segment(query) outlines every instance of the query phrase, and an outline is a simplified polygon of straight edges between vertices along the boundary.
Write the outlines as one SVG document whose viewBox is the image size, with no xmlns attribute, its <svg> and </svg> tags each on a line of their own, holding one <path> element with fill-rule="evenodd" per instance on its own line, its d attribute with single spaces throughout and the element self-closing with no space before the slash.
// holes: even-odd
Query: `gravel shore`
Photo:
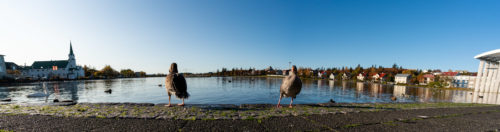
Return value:
<svg viewBox="0 0 500 132">
<path fill-rule="evenodd" d="M 20 112 L 15 112 L 0 114 L 0 129 L 10 131 L 498 131 L 500 128 L 500 106 L 472 104 L 429 104 L 331 104 L 328 106 L 312 105 L 296 106 L 296 111 L 314 109 L 314 107 L 339 110 L 344 112 L 327 113 L 323 114 L 319 113 L 292 115 L 280 115 L 261 118 L 257 115 L 253 118 L 242 118 L 245 116 L 236 116 L 243 119 L 208 119 L 188 118 L 184 119 L 164 118 L 161 116 L 138 116 L 139 118 L 112 118 L 93 116 L 88 116 L 93 118 L 89 118 L 85 116 L 68 116 L 66 117 L 55 114 L 48 116 L 41 114 L 19 114 Z M 132 110 L 136 106 L 139 108 L 145 108 L 172 109 L 184 111 L 184 107 L 189 111 L 193 108 L 210 111 L 231 111 L 235 108 L 208 106 L 205 107 L 197 106 L 166 108 L 159 105 L 134 105 L 128 104 Z M 67 108 L 88 106 L 91 108 L 113 108 L 122 106 L 123 104 L 80 104 L 71 106 L 48 106 L 60 109 L 59 107 Z M 263 109 L 263 111 L 269 111 L 268 108 L 283 112 L 291 110 L 270 108 L 268 105 L 241 105 L 236 111 Z M 47 108 L 47 106 L 19 106 L 13 109 L 21 109 L 38 107 Z M 7 107 L 16 107 L 16 105 L 2 105 L 2 110 Z"/>
</svg>

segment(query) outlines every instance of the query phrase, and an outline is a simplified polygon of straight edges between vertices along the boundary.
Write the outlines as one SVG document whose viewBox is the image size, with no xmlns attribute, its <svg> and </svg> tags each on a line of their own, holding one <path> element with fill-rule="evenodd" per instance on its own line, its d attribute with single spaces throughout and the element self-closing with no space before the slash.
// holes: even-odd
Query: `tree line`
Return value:
<svg viewBox="0 0 500 132">
<path fill-rule="evenodd" d="M 100 70 L 95 69 L 97 68 L 90 67 L 86 65 L 83 68 L 85 74 L 85 78 L 96 79 L 116 78 L 121 78 L 140 77 L 146 77 L 146 72 L 142 71 L 137 72 L 130 69 L 123 69 L 118 72 L 109 65 L 107 65 L 103 68 Z"/>
</svg>

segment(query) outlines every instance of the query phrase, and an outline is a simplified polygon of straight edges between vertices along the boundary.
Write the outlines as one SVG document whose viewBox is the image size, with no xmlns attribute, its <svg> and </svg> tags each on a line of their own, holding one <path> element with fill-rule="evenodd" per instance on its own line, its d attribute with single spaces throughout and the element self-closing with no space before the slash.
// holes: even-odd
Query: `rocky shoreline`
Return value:
<svg viewBox="0 0 500 132">
<path fill-rule="evenodd" d="M 329 114 L 341 114 L 367 112 L 386 111 L 392 111 L 414 109 L 445 108 L 469 107 L 488 106 L 493 106 L 495 105 L 481 104 L 451 103 L 365 103 L 361 104 L 355 103 L 333 103 L 311 104 L 299 104 L 292 108 L 275 108 L 275 104 L 244 104 L 240 105 L 222 104 L 203 105 L 197 104 L 192 104 L 182 107 L 178 106 L 172 107 L 165 107 L 164 104 L 140 103 L 87 103 L 61 102 L 59 103 L 37 104 L 0 104 L 0 114 L 13 115 L 41 115 L 61 117 L 80 117 L 99 118 L 122 119 L 158 119 L 162 120 L 167 119 L 194 120 L 217 120 L 222 119 L 243 120 L 264 119 L 272 117 L 303 116 Z"/>
</svg>

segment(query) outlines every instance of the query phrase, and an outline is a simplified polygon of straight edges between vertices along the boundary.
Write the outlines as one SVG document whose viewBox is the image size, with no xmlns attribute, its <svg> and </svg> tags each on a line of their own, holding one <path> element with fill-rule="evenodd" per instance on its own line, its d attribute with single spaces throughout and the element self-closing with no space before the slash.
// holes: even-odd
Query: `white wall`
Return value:
<svg viewBox="0 0 500 132">
<path fill-rule="evenodd" d="M 4 57 L 3 55 L 0 55 L 0 79 L 4 79 L 2 78 L 6 76 L 6 68 L 5 64 Z"/>
</svg>

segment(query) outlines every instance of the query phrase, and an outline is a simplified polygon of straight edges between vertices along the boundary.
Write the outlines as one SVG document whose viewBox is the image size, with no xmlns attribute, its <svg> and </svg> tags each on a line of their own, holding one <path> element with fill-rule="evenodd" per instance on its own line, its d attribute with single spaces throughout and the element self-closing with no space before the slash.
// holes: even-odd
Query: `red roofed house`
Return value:
<svg viewBox="0 0 500 132">
<path fill-rule="evenodd" d="M 422 83 L 427 84 L 431 82 L 434 82 L 435 76 L 432 74 L 427 74 L 423 75 L 423 80 L 421 80 Z"/>
</svg>

